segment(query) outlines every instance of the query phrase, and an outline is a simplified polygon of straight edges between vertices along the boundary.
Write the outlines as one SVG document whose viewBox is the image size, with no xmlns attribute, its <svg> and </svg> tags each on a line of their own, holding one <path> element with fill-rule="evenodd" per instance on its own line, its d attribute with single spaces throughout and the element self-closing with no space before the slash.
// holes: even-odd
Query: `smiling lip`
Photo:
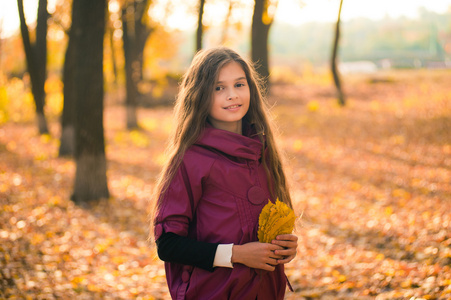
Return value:
<svg viewBox="0 0 451 300">
<path fill-rule="evenodd" d="M 237 104 L 235 105 L 231 105 L 227 107 L 223 108 L 225 109 L 230 110 L 236 109 L 241 107 L 241 105 Z"/>
</svg>

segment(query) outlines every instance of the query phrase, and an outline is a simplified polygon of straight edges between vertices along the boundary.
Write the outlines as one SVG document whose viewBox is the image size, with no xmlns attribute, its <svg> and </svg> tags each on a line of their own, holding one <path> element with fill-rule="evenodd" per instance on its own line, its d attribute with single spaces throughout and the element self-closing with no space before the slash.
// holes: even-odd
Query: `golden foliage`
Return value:
<svg viewBox="0 0 451 300">
<path fill-rule="evenodd" d="M 260 214 L 259 219 L 259 223 L 258 238 L 260 242 L 265 243 L 269 243 L 273 240 L 279 235 L 284 234 L 289 234 L 293 231 L 295 220 L 295 215 L 293 210 L 284 203 L 277 199 L 275 204 L 270 201 L 265 205 Z"/>
<path fill-rule="evenodd" d="M 304 75 L 299 87 L 283 84 L 272 86 L 275 116 L 281 132 L 281 149 L 288 155 L 287 172 L 290 182 L 294 211 L 305 211 L 301 230 L 295 234 L 299 237 L 297 257 L 285 267 L 285 271 L 295 291 L 286 293 L 286 300 L 309 298 L 358 299 L 448 299 L 451 295 L 451 200 L 451 159 L 451 138 L 450 125 L 451 115 L 450 70 L 436 71 L 408 70 L 376 74 L 395 80 L 370 83 L 367 76 L 345 79 L 351 98 L 348 107 L 340 108 L 334 104 L 333 95 L 324 88 L 327 83 Z M 58 157 L 59 119 L 49 118 L 51 135 L 40 136 L 36 134 L 35 123 L 29 121 L 34 115 L 33 104 L 26 101 L 29 81 L 15 78 L 2 82 L 0 77 L 0 110 L 7 118 L 0 127 L 0 299 L 169 299 L 163 264 L 158 258 L 154 245 L 147 242 L 147 208 L 156 178 L 165 159 L 164 148 L 172 124 L 172 107 L 140 108 L 142 130 L 134 133 L 123 131 L 125 115 L 123 106 L 107 105 L 105 111 L 105 135 L 109 162 L 108 175 L 112 196 L 108 201 L 89 209 L 80 207 L 70 201 L 75 165 L 72 159 Z M 309 101 L 319 101 L 319 110 L 313 114 L 308 107 Z"/>
</svg>

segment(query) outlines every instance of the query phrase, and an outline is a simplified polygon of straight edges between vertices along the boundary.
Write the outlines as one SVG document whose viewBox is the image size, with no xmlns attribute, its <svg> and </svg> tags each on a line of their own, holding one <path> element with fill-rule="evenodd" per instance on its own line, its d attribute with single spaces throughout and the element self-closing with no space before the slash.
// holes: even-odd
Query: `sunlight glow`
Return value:
<svg viewBox="0 0 451 300">
<path fill-rule="evenodd" d="M 0 38 L 7 37 L 17 32 L 18 32 L 20 24 L 18 10 L 17 1 L 9 0 L 2 0 L 0 3 Z M 28 25 L 35 24 L 37 16 L 38 0 L 23 0 L 24 7 L 24 11 L 26 20 Z M 47 8 L 50 14 L 54 12 L 56 4 L 56 0 L 49 0 L 48 3 Z"/>
<path fill-rule="evenodd" d="M 352 0 L 344 0 L 343 3 L 341 18 L 345 21 L 361 17 L 372 19 L 381 19 L 387 16 L 395 18 L 401 16 L 413 18 L 417 17 L 419 9 L 423 7 L 428 10 L 440 13 L 445 12 L 451 8 L 451 2 L 448 0 L 410 0 L 407 4 L 405 1 L 387 0 L 372 1 Z M 297 25 L 308 22 L 332 22 L 336 21 L 340 0 L 284 0 L 279 2 L 279 5 L 276 17 L 276 21 Z"/>
<path fill-rule="evenodd" d="M 381 19 L 385 17 L 394 17 L 405 16 L 413 18 L 418 16 L 419 9 L 423 7 L 428 10 L 441 13 L 451 9 L 451 0 L 409 0 L 408 2 L 392 0 L 367 1 L 357 0 L 344 0 L 342 11 L 342 20 L 347 21 L 355 18 L 362 17 L 373 19 Z M 335 22 L 340 0 L 279 0 L 275 18 L 275 22 L 287 23 L 296 26 L 308 22 Z M 171 0 L 155 0 L 149 13 L 154 20 L 162 23 L 173 29 L 186 30 L 194 30 L 197 25 L 197 1 Z M 7 1 L 3 0 L 0 4 L 0 37 L 7 37 L 18 32 L 19 22 L 17 7 L 17 2 L 11 0 Z M 229 0 L 217 0 L 206 3 L 204 25 L 215 26 L 221 26 L 227 13 Z M 231 22 L 242 20 L 247 25 L 251 23 L 253 0 L 234 1 L 234 5 L 238 7 L 232 10 Z M 25 13 L 28 24 L 33 24 L 36 19 L 38 0 L 24 0 Z M 56 0 L 49 0 L 48 8 L 51 13 L 54 9 Z M 109 9 L 119 10 L 117 1 L 112 1 Z"/>
</svg>

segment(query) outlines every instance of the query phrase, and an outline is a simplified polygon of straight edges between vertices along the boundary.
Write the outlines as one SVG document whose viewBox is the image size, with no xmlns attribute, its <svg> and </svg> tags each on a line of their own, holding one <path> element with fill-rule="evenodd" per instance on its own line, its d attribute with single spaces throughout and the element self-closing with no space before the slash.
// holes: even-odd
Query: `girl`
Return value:
<svg viewBox="0 0 451 300">
<path fill-rule="evenodd" d="M 287 282 L 283 266 L 296 256 L 297 237 L 291 234 L 278 236 L 272 243 L 260 243 L 257 238 L 258 218 L 263 206 L 270 200 L 274 202 L 276 197 L 291 207 L 291 201 L 281 163 L 268 117 L 268 111 L 262 96 L 257 75 L 253 68 L 235 52 L 223 46 L 197 53 L 183 79 L 175 105 L 176 127 L 169 148 L 169 159 L 157 184 L 156 191 L 157 203 L 153 213 L 153 229 L 160 259 L 164 260 L 168 286 L 173 299 L 283 299 Z"/>
</svg>

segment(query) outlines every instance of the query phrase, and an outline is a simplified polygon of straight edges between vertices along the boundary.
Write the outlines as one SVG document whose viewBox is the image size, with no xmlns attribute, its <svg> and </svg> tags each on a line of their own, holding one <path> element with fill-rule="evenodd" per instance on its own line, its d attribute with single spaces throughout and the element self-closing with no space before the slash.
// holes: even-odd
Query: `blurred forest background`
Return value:
<svg viewBox="0 0 451 300">
<path fill-rule="evenodd" d="M 287 170 L 298 221 L 296 233 L 299 237 L 298 257 L 285 268 L 295 292 L 287 292 L 286 299 L 450 299 L 451 294 L 451 7 L 440 13 L 420 7 L 417 17 L 396 17 L 339 19 L 350 7 L 345 0 L 332 1 L 335 21 L 288 23 L 278 13 L 283 0 L 181 0 L 37 1 L 7 0 L 0 7 L 17 16 L 21 25 L 11 31 L 0 18 L 0 299 L 169 299 L 163 264 L 158 260 L 153 243 L 148 241 L 147 214 L 155 180 L 165 159 L 164 148 L 173 124 L 172 107 L 181 77 L 198 49 L 225 44 L 258 63 L 258 71 L 267 78 L 269 102 L 280 131 L 279 143 L 287 158 Z M 294 9 L 301 11 L 308 8 L 312 1 L 293 0 Z"/>
</svg>

